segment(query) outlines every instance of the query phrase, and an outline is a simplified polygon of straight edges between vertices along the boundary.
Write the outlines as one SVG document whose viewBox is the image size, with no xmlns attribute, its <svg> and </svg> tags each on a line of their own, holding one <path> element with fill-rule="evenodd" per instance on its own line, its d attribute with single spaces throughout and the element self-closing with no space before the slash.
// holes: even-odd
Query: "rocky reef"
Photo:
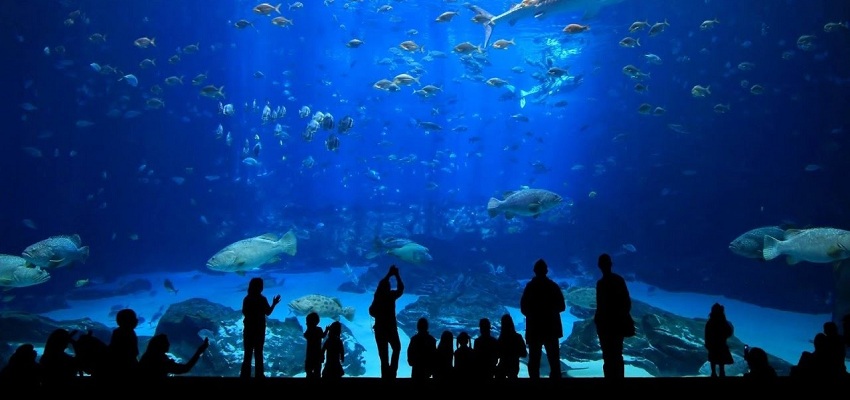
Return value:
<svg viewBox="0 0 850 400">
<path fill-rule="evenodd" d="M 163 315 L 156 328 L 156 334 L 162 333 L 167 334 L 171 343 L 171 352 L 173 356 L 185 360 L 191 356 L 205 336 L 210 339 L 210 347 L 192 371 L 192 375 L 215 376 L 238 376 L 243 358 L 242 339 L 242 315 L 240 311 L 200 298 L 193 298 L 170 306 Z M 268 376 L 291 377 L 303 372 L 306 346 L 306 342 L 303 336 L 304 328 L 296 318 L 287 318 L 283 321 L 268 317 L 266 340 L 264 350 L 266 366 L 265 370 Z M 346 349 L 346 358 L 343 366 L 346 376 L 362 376 L 365 372 L 365 349 L 353 336 L 350 329 L 343 324 L 342 338 Z"/>
<path fill-rule="evenodd" d="M 210 338 L 210 346 L 189 375 L 233 377 L 239 375 L 243 357 L 242 338 L 242 316 L 240 311 L 200 298 L 194 298 L 170 305 L 157 324 L 155 334 L 167 334 L 171 344 L 170 355 L 181 362 L 190 358 L 205 337 Z M 110 340 L 112 328 L 88 319 L 61 321 L 31 314 L 6 312 L 0 314 L 0 326 L 13 328 L 0 329 L 0 367 L 4 365 L 19 343 L 31 343 L 40 348 L 52 330 L 61 328 L 82 333 L 89 331 L 96 337 L 106 343 Z M 287 318 L 282 321 L 269 317 L 267 324 L 267 333 L 264 351 L 267 376 L 290 377 L 303 372 L 306 344 L 303 334 L 304 328 L 296 318 Z M 362 376 L 365 372 L 365 348 L 354 337 L 350 329 L 343 324 L 342 338 L 346 349 L 344 368 L 346 376 Z M 139 348 L 143 353 L 150 337 L 139 337 Z"/>
<path fill-rule="evenodd" d="M 636 325 L 636 335 L 624 341 L 624 363 L 644 369 L 650 374 L 657 377 L 670 377 L 705 375 L 707 355 L 704 345 L 704 330 L 707 319 L 698 318 L 687 318 L 663 310 L 640 301 L 633 300 L 631 313 Z M 573 324 L 572 331 L 566 340 L 562 342 L 560 349 L 561 358 L 567 361 L 582 362 L 601 360 L 602 356 L 590 308 L 596 305 L 588 300 L 595 297 L 595 288 L 572 288 L 564 293 L 571 308 L 571 314 L 588 317 Z M 728 376 L 746 371 L 743 355 L 744 342 L 734 336 L 727 341 L 736 362 L 733 366 L 727 366 Z M 778 375 L 788 375 L 791 365 L 782 359 L 769 354 L 769 362 L 777 371 Z"/>
</svg>

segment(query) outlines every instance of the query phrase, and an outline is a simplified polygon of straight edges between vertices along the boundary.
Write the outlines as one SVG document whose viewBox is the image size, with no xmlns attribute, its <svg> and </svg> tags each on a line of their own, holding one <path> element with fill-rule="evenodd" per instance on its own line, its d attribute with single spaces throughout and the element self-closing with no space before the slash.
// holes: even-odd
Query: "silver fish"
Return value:
<svg viewBox="0 0 850 400">
<path fill-rule="evenodd" d="M 850 231 L 833 228 L 813 228 L 800 230 L 790 229 L 785 231 L 785 241 L 771 236 L 764 236 L 763 256 L 765 260 L 771 260 L 785 254 L 787 264 L 795 264 L 801 261 L 806 261 L 814 263 L 826 263 L 837 262 L 850 257 Z"/>
<path fill-rule="evenodd" d="M 295 255 L 297 250 L 297 237 L 291 230 L 279 238 L 271 233 L 238 241 L 227 246 L 211 257 L 206 264 L 208 269 L 225 272 L 234 272 L 243 276 L 248 271 L 259 269 L 262 265 L 278 261 L 281 254 Z"/>
<path fill-rule="evenodd" d="M 31 263 L 39 267 L 46 268 L 59 268 L 70 264 L 75 261 L 79 261 L 85 263 L 89 255 L 89 246 L 82 246 L 80 235 L 75 234 L 71 235 L 63 235 L 51 237 L 28 246 L 22 253 L 22 257 Z"/>
<path fill-rule="evenodd" d="M 785 240 L 785 231 L 777 226 L 766 226 L 750 230 L 742 234 L 729 243 L 729 249 L 735 254 L 748 258 L 763 259 L 763 252 L 764 236 L 770 236 L 781 240 Z"/>
<path fill-rule="evenodd" d="M 504 212 L 506 219 L 510 219 L 517 215 L 522 216 L 529 216 L 536 218 L 542 213 L 556 206 L 562 202 L 563 198 L 559 195 L 551 191 L 540 189 L 533 189 L 529 188 L 513 192 L 508 192 L 503 200 L 494 198 L 490 198 L 487 207 L 488 215 L 492 218 Z"/>
<path fill-rule="evenodd" d="M 17 288 L 31 286 L 46 282 L 50 277 L 48 272 L 38 267 L 35 267 L 22 257 L 12 255 L 0 254 L 0 287 Z"/>
</svg>

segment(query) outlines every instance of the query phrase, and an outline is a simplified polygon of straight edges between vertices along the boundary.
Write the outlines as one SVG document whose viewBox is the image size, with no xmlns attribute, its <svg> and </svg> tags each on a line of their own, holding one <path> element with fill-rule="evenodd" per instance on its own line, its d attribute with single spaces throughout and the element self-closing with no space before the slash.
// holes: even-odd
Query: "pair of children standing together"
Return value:
<svg viewBox="0 0 850 400">
<path fill-rule="evenodd" d="M 243 333 L 244 358 L 239 377 L 246 378 L 251 378 L 251 363 L 254 362 L 254 376 L 258 378 L 265 378 L 264 371 L 263 350 L 265 339 L 266 317 L 270 315 L 281 299 L 281 295 L 276 295 L 270 305 L 267 298 L 262 294 L 264 283 L 262 278 L 256 277 L 249 280 L 248 293 L 243 300 L 242 312 L 244 317 L 243 322 L 244 326 Z M 341 337 L 341 325 L 339 321 L 334 322 L 323 331 L 318 325 L 320 321 L 318 313 L 313 312 L 307 315 L 307 327 L 304 334 L 307 344 L 305 364 L 305 370 L 308 378 L 327 377 L 342 377 L 344 373 L 342 365 L 344 361 L 344 349 Z M 326 356 L 327 360 L 323 373 L 321 369 Z M 324 337 L 328 338 L 322 345 Z"/>
</svg>

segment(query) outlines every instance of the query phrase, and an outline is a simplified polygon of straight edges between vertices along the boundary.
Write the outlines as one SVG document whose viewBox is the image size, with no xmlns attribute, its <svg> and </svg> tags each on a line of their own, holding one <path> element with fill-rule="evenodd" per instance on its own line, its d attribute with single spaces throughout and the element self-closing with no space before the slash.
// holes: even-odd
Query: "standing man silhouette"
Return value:
<svg viewBox="0 0 850 400">
<path fill-rule="evenodd" d="M 544 259 L 538 259 L 534 266 L 535 276 L 527 284 L 522 295 L 520 307 L 522 313 L 526 318 L 526 342 L 528 346 L 528 369 L 529 377 L 535 379 L 540 377 L 541 348 L 545 348 L 547 357 L 550 367 L 550 378 L 561 378 L 559 347 L 559 340 L 563 335 L 560 313 L 566 310 L 565 299 L 559 286 L 547 276 L 548 267 Z"/>
<path fill-rule="evenodd" d="M 403 295 L 404 285 L 400 277 L 398 268 L 392 264 L 386 276 L 380 280 L 375 291 L 372 303 L 369 308 L 370 315 L 375 319 L 373 328 L 379 356 L 381 363 L 381 377 L 391 379 L 396 378 L 401 348 L 401 344 L 398 332 L 395 301 Z M 397 288 L 392 291 L 390 281 L 390 277 L 395 277 Z M 388 355 L 388 346 L 392 349 L 392 354 Z"/>
<path fill-rule="evenodd" d="M 598 259 L 598 266 L 603 276 L 597 281 L 596 290 L 596 302 L 597 306 L 594 318 L 603 358 L 603 372 L 605 378 L 624 378 L 623 344 L 625 337 L 634 335 L 634 325 L 630 315 L 631 304 L 630 295 L 624 279 L 619 275 L 612 272 L 612 260 L 608 254 L 602 253 Z"/>
</svg>

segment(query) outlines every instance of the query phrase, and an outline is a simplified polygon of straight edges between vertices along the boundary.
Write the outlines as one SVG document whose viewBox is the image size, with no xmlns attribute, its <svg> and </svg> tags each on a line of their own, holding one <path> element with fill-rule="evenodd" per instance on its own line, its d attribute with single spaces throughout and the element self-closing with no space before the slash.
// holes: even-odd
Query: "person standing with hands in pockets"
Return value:
<svg viewBox="0 0 850 400">
<path fill-rule="evenodd" d="M 381 363 L 381 377 L 387 379 L 396 379 L 401 348 L 396 315 L 396 300 L 402 296 L 404 289 L 404 285 L 400 277 L 399 270 L 395 265 L 391 265 L 386 276 L 380 280 L 375 291 L 372 303 L 369 308 L 369 314 L 375 319 L 373 329 Z M 396 289 L 391 289 L 390 277 L 395 277 Z M 392 349 L 392 355 L 388 354 L 388 346 Z"/>
<path fill-rule="evenodd" d="M 254 377 L 259 378 L 265 378 L 264 371 L 263 349 L 265 340 L 266 322 L 266 317 L 272 313 L 275 307 L 281 300 L 280 294 L 274 297 L 271 305 L 262 293 L 264 286 L 263 278 L 255 277 L 249 281 L 248 293 L 243 300 L 242 312 L 244 317 L 243 341 L 244 357 L 240 374 L 240 378 L 251 378 L 251 362 L 254 361 Z"/>
</svg>

